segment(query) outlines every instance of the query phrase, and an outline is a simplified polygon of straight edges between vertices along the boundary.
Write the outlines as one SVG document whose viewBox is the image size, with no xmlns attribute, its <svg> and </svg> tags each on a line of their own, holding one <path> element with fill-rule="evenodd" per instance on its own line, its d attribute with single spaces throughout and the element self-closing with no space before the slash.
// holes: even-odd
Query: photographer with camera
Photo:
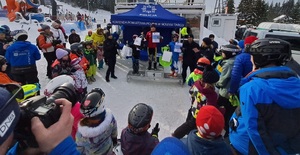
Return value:
<svg viewBox="0 0 300 155">
<path fill-rule="evenodd" d="M 65 99 L 55 99 L 55 105 L 60 105 L 60 107 L 56 106 L 58 110 L 62 109 L 61 114 L 57 122 L 54 123 L 47 128 L 45 126 L 49 126 L 45 123 L 45 118 L 41 116 L 30 119 L 30 128 L 39 147 L 39 150 L 43 152 L 51 155 L 74 154 L 80 154 L 76 149 L 76 145 L 70 136 L 73 122 L 73 118 L 70 113 L 72 106 L 70 102 Z M 0 155 L 7 154 L 12 155 L 20 153 L 19 146 L 19 142 L 13 144 L 14 136 L 14 131 L 21 121 L 23 114 L 32 116 L 32 114 L 25 110 L 21 110 L 15 98 L 19 95 L 22 90 L 19 86 L 17 92 L 16 89 L 8 91 L 10 86 L 17 86 L 13 84 L 7 85 L 0 85 L 0 111 L 1 115 L 0 120 Z M 39 105 L 36 110 L 42 110 L 44 105 Z M 28 106 L 33 106 L 31 105 L 36 102 L 33 101 L 32 104 L 28 104 Z M 29 110 L 35 107 L 28 107 Z M 12 92 L 15 92 L 13 95 Z M 12 147 L 10 146 L 15 145 Z"/>
</svg>

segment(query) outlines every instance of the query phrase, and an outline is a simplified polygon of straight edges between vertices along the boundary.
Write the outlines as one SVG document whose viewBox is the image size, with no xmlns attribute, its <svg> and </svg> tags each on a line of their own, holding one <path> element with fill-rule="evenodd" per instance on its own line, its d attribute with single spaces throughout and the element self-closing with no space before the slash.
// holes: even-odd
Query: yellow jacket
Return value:
<svg viewBox="0 0 300 155">
<path fill-rule="evenodd" d="M 100 45 L 104 45 L 103 44 L 105 40 L 105 38 L 104 34 L 100 35 L 96 33 L 93 33 L 91 37 L 93 41 L 93 46 L 96 47 Z"/>
<path fill-rule="evenodd" d="M 183 36 L 187 36 L 188 35 L 187 28 L 188 27 L 183 27 L 180 32 L 181 35 Z"/>
<path fill-rule="evenodd" d="M 86 35 L 85 40 L 86 41 L 92 41 L 92 39 L 93 41 L 92 36 Z"/>
</svg>

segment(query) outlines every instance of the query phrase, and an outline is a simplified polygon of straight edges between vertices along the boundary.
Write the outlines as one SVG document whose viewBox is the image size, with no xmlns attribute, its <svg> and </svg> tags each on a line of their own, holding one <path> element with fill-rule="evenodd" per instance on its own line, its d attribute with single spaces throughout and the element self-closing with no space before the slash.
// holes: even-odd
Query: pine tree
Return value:
<svg viewBox="0 0 300 155">
<path fill-rule="evenodd" d="M 257 25 L 262 22 L 266 21 L 267 19 L 267 14 L 268 6 L 264 0 L 256 0 L 254 3 L 254 11 L 255 9 L 254 15 L 254 19 L 255 19 L 252 24 Z"/>
<path fill-rule="evenodd" d="M 293 21 L 300 22 L 300 0 L 298 0 L 296 4 L 294 6 L 291 12 L 291 18 L 292 18 L 295 20 Z"/>
<path fill-rule="evenodd" d="M 227 12 L 228 14 L 232 14 L 235 13 L 234 0 L 228 0 L 227 3 Z"/>
<path fill-rule="evenodd" d="M 254 0 L 241 0 L 240 5 L 239 3 L 238 9 L 239 17 L 238 15 L 239 24 L 252 24 L 254 20 L 254 11 L 255 11 L 253 6 L 254 2 Z"/>
</svg>

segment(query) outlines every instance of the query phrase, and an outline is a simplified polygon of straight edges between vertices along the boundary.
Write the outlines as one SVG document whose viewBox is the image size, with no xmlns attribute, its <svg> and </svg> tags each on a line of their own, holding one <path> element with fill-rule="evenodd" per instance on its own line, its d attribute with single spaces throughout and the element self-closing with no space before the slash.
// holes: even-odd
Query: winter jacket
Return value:
<svg viewBox="0 0 300 155">
<path fill-rule="evenodd" d="M 192 130 L 187 137 L 187 138 L 182 140 L 184 144 L 188 147 L 189 150 L 191 155 L 231 155 L 232 153 L 229 146 L 226 144 L 222 137 L 217 138 L 212 140 L 208 140 L 203 138 L 201 138 L 195 134 L 199 131 L 195 130 Z"/>
<path fill-rule="evenodd" d="M 156 48 L 157 47 L 157 43 L 153 43 L 152 40 L 152 34 L 153 32 L 152 31 L 148 31 L 145 38 L 146 38 L 147 44 L 148 42 L 147 47 L 150 48 Z"/>
<path fill-rule="evenodd" d="M 91 37 L 93 41 L 93 45 L 96 49 L 97 46 L 100 46 L 104 44 L 105 38 L 104 34 L 100 35 L 96 33 L 93 33 Z"/>
<path fill-rule="evenodd" d="M 180 53 L 174 51 L 176 42 L 173 41 L 169 43 L 170 50 L 172 53 L 172 61 L 178 61 L 179 57 L 179 55 Z"/>
<path fill-rule="evenodd" d="M 234 62 L 234 65 L 232 69 L 230 83 L 230 88 L 228 92 L 232 94 L 236 94 L 238 91 L 238 87 L 239 89 L 241 79 L 246 76 L 246 75 L 252 71 L 252 67 L 251 56 L 249 53 L 246 53 L 244 52 L 236 56 L 236 58 Z"/>
<path fill-rule="evenodd" d="M 199 49 L 200 51 L 196 53 L 196 60 L 197 60 L 202 57 L 205 57 L 210 60 L 211 63 L 214 62 L 214 52 L 212 48 L 200 47 Z"/>
<path fill-rule="evenodd" d="M 136 44 L 135 46 L 133 41 L 132 43 L 129 44 L 129 46 L 132 50 L 132 55 L 134 59 L 139 59 L 140 57 L 140 50 Z"/>
<path fill-rule="evenodd" d="M 9 77 L 5 72 L 0 72 L 0 84 L 4 84 L 15 83 L 19 83 L 15 81 L 14 81 L 11 79 Z"/>
<path fill-rule="evenodd" d="M 113 146 L 113 140 L 111 139 L 116 139 L 118 134 L 117 129 L 117 123 L 112 113 L 109 109 L 106 109 L 106 113 L 105 118 L 98 126 L 94 127 L 82 126 L 79 122 L 78 127 L 78 131 L 76 134 L 76 138 L 77 148 L 82 155 L 101 155 L 108 154 L 113 151 L 112 150 Z"/>
<path fill-rule="evenodd" d="M 87 88 L 88 83 L 86 77 L 85 73 L 81 66 L 79 65 L 81 64 L 76 64 L 78 65 L 73 66 L 73 69 L 77 71 L 73 72 L 72 71 L 72 76 L 75 82 L 75 87 L 78 92 L 82 92 L 83 90 L 83 89 Z"/>
<path fill-rule="evenodd" d="M 92 41 L 93 39 L 92 40 L 92 35 L 86 35 L 85 37 L 85 41 Z"/>
<path fill-rule="evenodd" d="M 218 48 L 218 43 L 216 41 L 212 41 L 213 49 L 214 54 Z"/>
<path fill-rule="evenodd" d="M 69 35 L 69 43 L 71 44 L 76 43 L 80 43 L 81 41 L 81 39 L 79 35 L 77 34 L 73 34 L 73 33 Z"/>
<path fill-rule="evenodd" d="M 80 111 L 80 105 L 82 105 L 78 102 L 72 107 L 71 112 L 71 113 L 74 118 L 73 126 L 72 127 L 72 131 L 71 135 L 74 140 L 75 140 L 75 138 L 78 128 L 78 124 L 80 121 L 84 116 Z"/>
<path fill-rule="evenodd" d="M 39 52 L 38 48 L 34 45 L 27 41 L 15 41 L 12 45 L 8 47 L 5 55 L 7 62 L 13 67 L 36 66 L 36 61 L 40 59 L 41 58 L 41 54 Z"/>
<path fill-rule="evenodd" d="M 137 134 L 132 133 L 128 127 L 126 127 L 126 128 L 122 130 L 121 137 L 121 145 L 122 151 L 124 155 L 150 155 L 153 150 L 155 147 L 159 142 L 158 138 L 154 137 L 148 132 L 145 133 L 140 135 L 135 135 Z"/>
<path fill-rule="evenodd" d="M 62 41 L 61 45 L 64 43 L 66 43 L 65 36 L 61 29 L 57 28 L 59 29 L 54 29 L 56 28 L 51 27 L 51 31 L 53 34 L 54 40 L 61 40 Z"/>
<path fill-rule="evenodd" d="M 202 74 L 197 74 L 194 72 L 192 72 L 187 79 L 187 81 L 186 81 L 189 86 L 191 86 L 197 81 L 201 79 L 202 79 Z"/>
<path fill-rule="evenodd" d="M 293 154 L 300 153 L 300 128 L 299 124 L 300 110 L 300 81 L 295 72 L 287 67 L 281 66 L 279 67 L 269 67 L 260 69 L 251 73 L 241 81 L 245 84 L 240 89 L 240 93 L 241 113 L 232 116 L 243 116 L 238 118 L 238 127 L 234 130 L 231 129 L 229 136 L 233 147 L 241 153 L 246 154 L 262 154 L 266 155 L 271 154 Z M 235 136 L 238 134 L 242 136 Z"/>
<path fill-rule="evenodd" d="M 200 49 L 199 48 L 199 44 L 193 41 L 190 44 L 188 41 L 184 41 L 183 45 L 182 49 L 183 47 L 183 63 L 187 64 L 196 65 L 198 58 L 197 60 L 196 55 L 193 49 L 196 48 Z"/>
<path fill-rule="evenodd" d="M 219 81 L 216 84 L 216 85 L 219 89 L 219 93 L 222 97 L 229 98 L 228 93 L 228 91 L 230 87 L 231 74 L 235 59 L 235 57 L 231 57 L 233 58 L 223 60 L 221 64 L 222 68 L 222 70 Z"/>
<path fill-rule="evenodd" d="M 84 56 L 88 61 L 90 66 L 97 64 L 96 63 L 96 57 L 97 53 L 93 50 L 95 49 L 84 49 Z"/>
<path fill-rule="evenodd" d="M 89 67 L 89 62 L 85 57 L 84 55 L 78 55 L 74 53 L 71 52 L 69 56 L 70 56 L 70 60 L 72 60 L 76 58 L 79 58 L 80 56 L 81 60 L 80 63 L 79 63 L 81 67 L 82 67 L 85 72 L 86 72 Z"/>
<path fill-rule="evenodd" d="M 97 57 L 98 61 L 105 59 L 104 58 L 104 54 L 103 47 L 98 47 L 97 50 Z"/>
<path fill-rule="evenodd" d="M 104 55 L 105 59 L 114 59 L 116 58 L 116 54 L 118 54 L 117 50 L 118 46 L 117 42 L 115 40 L 111 39 L 108 39 L 104 41 L 103 49 L 104 51 Z"/>
<path fill-rule="evenodd" d="M 49 154 L 50 155 L 80 155 L 78 151 L 76 149 L 76 145 L 74 141 L 73 141 L 71 137 L 67 137 L 54 148 Z M 16 143 L 7 153 L 6 155 L 18 155 L 18 150 L 17 150 L 19 143 Z"/>
<path fill-rule="evenodd" d="M 53 36 L 49 34 L 50 35 L 46 35 L 44 32 L 41 32 L 37 39 L 38 43 L 38 46 L 42 49 L 40 50 L 44 53 L 53 52 L 55 52 L 55 48 L 52 44 L 52 40 L 53 42 L 54 38 Z"/>
<path fill-rule="evenodd" d="M 298 74 L 299 77 L 300 75 L 300 67 L 299 63 L 292 58 L 291 60 L 287 62 L 285 66 L 289 67 L 290 68 Z"/>
</svg>

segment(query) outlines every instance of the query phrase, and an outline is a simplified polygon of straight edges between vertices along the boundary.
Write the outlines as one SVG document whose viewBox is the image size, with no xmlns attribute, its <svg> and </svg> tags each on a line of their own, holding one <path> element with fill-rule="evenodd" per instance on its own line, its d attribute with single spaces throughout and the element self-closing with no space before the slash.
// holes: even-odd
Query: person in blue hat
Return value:
<svg viewBox="0 0 300 155">
<path fill-rule="evenodd" d="M 154 149 L 151 154 L 152 155 L 190 155 L 189 151 L 186 145 L 184 145 L 184 143 L 178 139 L 173 137 L 168 137 L 164 139 L 154 148 Z"/>
<path fill-rule="evenodd" d="M 74 43 L 80 43 L 81 41 L 81 40 L 80 36 L 76 33 L 75 29 L 72 29 L 70 30 L 71 34 L 69 36 L 69 41 L 70 45 Z"/>
</svg>

